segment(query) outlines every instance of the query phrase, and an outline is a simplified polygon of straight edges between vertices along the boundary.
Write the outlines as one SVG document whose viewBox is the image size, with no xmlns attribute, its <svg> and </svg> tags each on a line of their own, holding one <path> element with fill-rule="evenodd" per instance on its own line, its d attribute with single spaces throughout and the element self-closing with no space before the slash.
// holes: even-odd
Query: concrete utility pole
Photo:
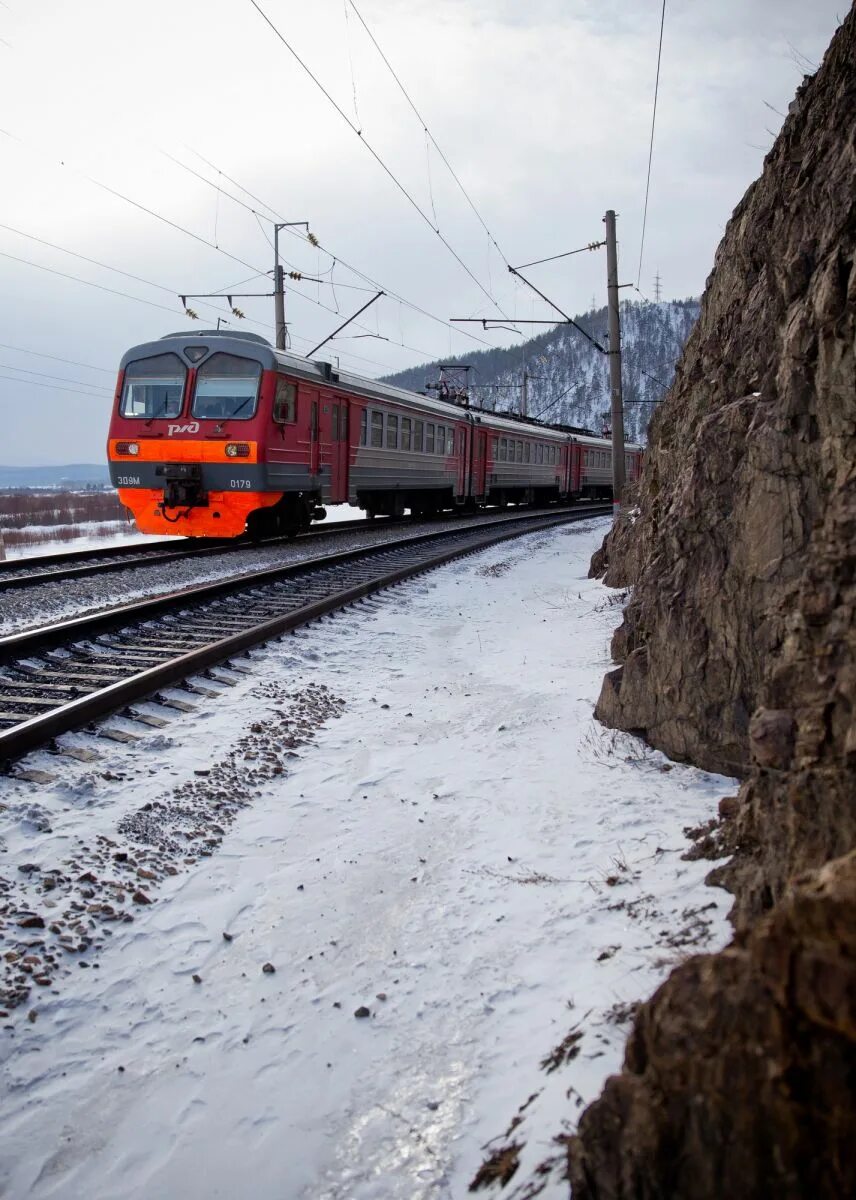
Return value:
<svg viewBox="0 0 856 1200">
<path fill-rule="evenodd" d="M 607 210 L 604 219 L 606 230 L 609 355 L 611 401 L 611 419 L 613 474 L 613 514 L 616 521 L 619 515 L 625 482 L 625 448 L 623 413 L 620 333 L 619 293 L 616 233 L 616 215 L 614 210 Z"/>
<path fill-rule="evenodd" d="M 275 342 L 277 349 L 286 350 L 286 330 L 284 300 L 284 270 L 279 261 L 279 232 L 285 225 L 277 223 L 274 227 L 274 251 L 275 255 L 274 272 L 275 324 L 276 333 Z"/>
</svg>

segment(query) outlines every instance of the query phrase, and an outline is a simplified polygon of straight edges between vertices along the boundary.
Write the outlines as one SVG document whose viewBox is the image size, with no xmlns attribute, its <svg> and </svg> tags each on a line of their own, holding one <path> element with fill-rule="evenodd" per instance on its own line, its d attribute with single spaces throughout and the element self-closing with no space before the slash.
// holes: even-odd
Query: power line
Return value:
<svg viewBox="0 0 856 1200">
<path fill-rule="evenodd" d="M 386 295 L 425 317 L 447 328 L 453 328 L 450 323 L 424 309 L 361 271 L 325 246 L 319 243 L 319 247 L 333 260 L 333 266 L 337 263 L 377 289 L 383 290 Z M 192 147 L 186 147 L 211 169 L 226 179 L 273 215 L 273 219 L 284 221 L 282 214 L 262 200 L 239 182 L 217 166 Z M 494 348 L 493 344 L 464 330 L 457 331 L 482 345 Z M 306 235 L 294 229 L 287 228 L 286 232 L 302 241 L 307 241 Z M 215 186 L 211 180 L 205 180 L 211 187 Z"/>
<path fill-rule="evenodd" d="M 104 385 L 100 385 L 81 380 L 60 376 L 50 373 L 46 373 L 35 371 L 30 369 L 17 367 L 11 364 L 0 363 L 0 369 L 16 371 L 21 373 L 34 375 L 44 378 L 52 379 L 70 383 L 81 384 L 86 387 L 93 388 L 110 393 L 112 393 L 114 389 Z M 19 382 L 33 382 L 35 381 L 22 380 Z"/>
<path fill-rule="evenodd" d="M 37 351 L 8 344 L 0 343 L 0 349 L 7 349 L 18 352 L 45 358 L 64 363 L 68 365 L 74 365 L 88 369 L 106 373 L 115 374 L 114 370 L 80 362 L 75 360 L 70 360 L 57 356 Z"/>
<path fill-rule="evenodd" d="M 95 266 L 108 270 L 167 293 L 173 296 L 177 295 L 176 290 L 152 281 L 73 251 L 34 235 L 29 234 L 16 228 L 0 223 L 0 228 L 9 232 L 47 247 L 64 253 Z"/>
<path fill-rule="evenodd" d="M 57 390 L 68 393 L 84 395 L 104 401 L 108 399 L 108 396 L 96 393 L 51 384 L 41 383 L 34 380 L 22 380 L 12 376 L 8 376 L 0 374 L 0 379 L 6 379 L 21 384 L 26 384 L 30 386 L 45 388 L 52 390 Z"/>
<path fill-rule="evenodd" d="M 345 0 L 351 6 L 371 41 L 423 128 L 426 135 L 430 140 L 488 237 L 507 267 L 508 261 L 491 231 L 482 217 L 478 209 L 438 143 L 405 87 L 403 83 L 384 53 L 353 0 Z"/>
<path fill-rule="evenodd" d="M 253 264 L 248 263 L 190 230 L 173 221 L 154 210 L 137 202 L 130 197 L 107 185 L 87 174 L 72 167 L 71 170 L 89 183 L 105 191 L 109 194 L 127 203 L 141 211 L 166 224 L 177 231 L 182 233 L 196 241 L 224 255 L 234 261 L 254 272 L 252 278 L 264 276 L 268 273 L 258 268 Z M 65 278 L 115 294 L 150 306 L 159 308 L 164 311 L 168 311 L 174 314 L 175 309 L 168 309 L 163 306 L 139 297 L 135 297 L 129 294 L 107 288 L 103 285 L 92 283 L 79 277 L 66 274 L 37 264 L 24 259 L 15 259 L 15 256 L 5 254 L 4 257 L 30 265 Z M 421 314 L 433 320 L 445 325 L 449 324 L 422 309 L 418 306 L 388 289 L 382 289 L 389 295 L 412 308 Z M 361 278 L 374 285 L 378 288 L 381 287 L 363 273 L 348 264 L 340 258 L 336 259 L 331 255 L 335 260 Z M 295 289 L 292 293 L 338 316 L 339 314 L 336 309 L 332 309 L 320 302 L 316 301 L 300 292 Z M 379 367 L 383 370 L 388 370 L 388 364 L 378 363 L 377 360 L 373 360 L 351 353 L 345 355 L 358 361 L 366 362 Z M 398 343 L 403 348 L 422 355 L 429 359 L 432 357 L 430 353 L 418 348 L 406 346 L 402 341 Z M 0 129 L 1 134 L 23 145 L 23 140 L 5 129 Z M 224 172 L 220 172 L 218 168 L 211 164 L 194 150 L 195 153 L 214 170 L 216 170 L 231 182 L 235 182 Z M 160 290 L 168 291 L 177 296 L 178 292 L 167 288 L 163 285 L 151 283 L 151 286 L 155 286 Z M 468 335 L 477 341 L 492 348 L 492 344 L 484 340 L 473 335 Z M 247 318 L 252 323 L 262 328 L 267 329 L 269 325 Z M 105 264 L 101 264 L 107 269 L 117 271 L 122 274 L 128 274 L 127 272 L 123 272 L 116 268 L 110 267 Z M 253 196 L 250 192 L 239 184 L 234 184 L 247 194 Z M 62 247 L 55 247 L 62 251 L 75 255 L 74 251 L 67 251 Z M 275 211 L 261 201 L 257 201 L 264 207 L 269 209 L 269 211 Z M 309 339 L 301 337 L 297 339 L 308 343 Z M 66 167 L 66 162 L 62 161 L 59 165 Z M 206 180 L 210 186 L 217 186 Z M 325 250 L 326 253 L 330 254 L 330 250 Z M 88 260 L 94 263 L 97 260 Z M 54 245 L 51 243 L 45 243 L 49 245 Z M 290 230 L 288 231 L 294 233 L 295 231 Z M 82 258 L 85 256 L 77 256 Z"/>
<path fill-rule="evenodd" d="M 318 88 L 340 116 L 365 146 L 383 170 L 420 216 L 438 237 L 469 277 L 504 317 L 508 320 L 492 296 L 478 279 L 442 233 L 432 223 L 429 217 L 356 126 L 275 25 L 260 6 L 256 0 L 248 0 L 272 31 Z"/>
<path fill-rule="evenodd" d="M 90 287 L 168 312 L 173 316 L 177 316 L 175 308 L 168 308 L 164 305 L 122 292 L 68 273 L 62 272 L 22 258 L 0 251 L 2 257 Z"/>
<path fill-rule="evenodd" d="M 653 108 L 646 185 L 638 271 L 637 287 L 641 280 L 642 260 L 643 256 L 652 163 L 659 83 L 664 24 L 666 4 L 666 0 L 663 0 L 662 6 L 657 61 Z"/>
<path fill-rule="evenodd" d="M 352 265 L 320 242 L 318 247 L 331 258 L 333 267 L 338 264 L 368 284 L 375 290 L 382 290 L 389 298 L 394 299 L 420 315 L 449 329 L 455 329 L 450 323 L 423 308 Z M 269 212 L 279 221 L 284 221 L 282 214 L 249 191 L 239 182 L 191 147 L 187 147 L 212 170 L 216 171 L 241 191 L 243 191 Z M 465 330 L 455 330 L 482 345 L 495 349 L 494 344 Z M 179 161 L 174 159 L 176 163 L 186 169 L 211 187 L 218 186 Z M 285 232 L 304 242 L 308 241 L 307 237 L 296 229 L 286 228 Z M 295 290 L 294 295 L 301 295 L 305 299 L 338 315 L 337 310 L 331 309 L 317 301 Z M 409 347 L 402 340 L 396 344 L 431 358 L 431 354 L 418 348 Z M 259 216 L 267 220 L 271 219 L 244 205 L 253 212 L 258 222 Z M 333 284 L 331 280 L 330 287 L 352 287 L 341 282 Z"/>
</svg>

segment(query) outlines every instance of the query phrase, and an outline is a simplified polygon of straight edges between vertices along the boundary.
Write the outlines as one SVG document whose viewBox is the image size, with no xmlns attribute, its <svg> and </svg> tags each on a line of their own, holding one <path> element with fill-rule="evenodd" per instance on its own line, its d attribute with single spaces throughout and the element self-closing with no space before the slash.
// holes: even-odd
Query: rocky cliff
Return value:
<svg viewBox="0 0 856 1200">
<path fill-rule="evenodd" d="M 637 497 L 592 567 L 610 583 L 634 587 L 613 650 L 621 664 L 604 682 L 597 713 L 606 723 L 639 732 L 672 756 L 745 777 L 738 798 L 723 801 L 719 845 L 733 856 L 714 876 L 734 892 L 737 940 L 726 952 L 685 963 L 643 1008 L 628 1047 L 625 1068 L 584 1116 L 569 1157 L 577 1199 L 837 1196 L 856 1193 L 856 937 L 856 534 L 856 9 L 850 9 L 815 76 L 803 82 L 761 176 L 736 208 L 716 256 L 700 312 L 669 396 L 653 421 L 648 459 Z"/>
</svg>

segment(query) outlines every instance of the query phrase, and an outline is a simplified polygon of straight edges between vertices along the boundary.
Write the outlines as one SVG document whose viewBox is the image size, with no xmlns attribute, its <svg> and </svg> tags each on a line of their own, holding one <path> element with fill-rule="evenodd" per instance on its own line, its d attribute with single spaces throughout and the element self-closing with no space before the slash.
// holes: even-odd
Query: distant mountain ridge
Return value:
<svg viewBox="0 0 856 1200">
<path fill-rule="evenodd" d="M 54 466 L 20 466 L 0 465 L 0 488 L 33 487 L 78 487 L 90 484 L 109 484 L 109 473 L 106 464 L 63 464 Z"/>
<path fill-rule="evenodd" d="M 470 395 L 474 403 L 501 411 L 518 411 L 524 368 L 528 373 L 528 413 L 546 420 L 600 430 L 610 411 L 610 397 L 607 357 L 571 326 L 556 326 L 516 347 L 493 349 L 441 360 L 449 364 L 470 364 Z M 699 299 L 690 298 L 656 303 L 627 301 L 621 303 L 623 378 L 626 438 L 644 441 L 649 418 L 673 379 L 674 369 L 699 313 Z M 384 377 L 386 382 L 419 391 L 438 378 L 439 360 Z M 604 306 L 575 317 L 577 324 L 603 345 L 607 343 L 607 312 Z"/>
</svg>

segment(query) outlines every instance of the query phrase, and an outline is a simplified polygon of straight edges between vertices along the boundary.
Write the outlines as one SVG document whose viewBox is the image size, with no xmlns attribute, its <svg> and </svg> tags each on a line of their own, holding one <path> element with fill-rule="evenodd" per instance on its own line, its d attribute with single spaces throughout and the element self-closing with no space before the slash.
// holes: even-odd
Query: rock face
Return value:
<svg viewBox="0 0 856 1200">
<path fill-rule="evenodd" d="M 734 1200 L 745 1197 L 803 1200 L 807 1197 L 841 1198 L 856 1194 L 853 1109 L 856 1030 L 856 923 L 856 853 L 828 865 L 766 917 L 747 938 L 716 956 L 697 956 L 678 969 L 640 1012 L 627 1048 L 624 1074 L 609 1079 L 602 1097 L 584 1114 L 570 1156 L 574 1200 L 633 1198 L 637 1200 Z"/>
<path fill-rule="evenodd" d="M 856 566 L 856 7 L 839 27 L 818 74 L 802 86 L 759 178 L 739 204 L 726 230 L 675 384 L 652 425 L 650 450 L 638 493 L 592 565 L 612 585 L 634 587 L 612 650 L 622 665 L 605 679 L 597 711 L 605 723 L 641 733 L 668 754 L 745 778 L 738 797 L 722 800 L 720 845 L 733 856 L 711 876 L 734 892 L 735 943 L 719 955 L 694 958 L 679 968 L 640 1011 L 623 1068 L 584 1116 L 568 1153 L 575 1200 L 840 1197 L 856 1191 Z"/>
<path fill-rule="evenodd" d="M 774 662 L 783 654 L 788 620 L 805 600 L 805 571 L 833 498 L 852 479 L 856 457 L 856 411 L 854 407 L 854 214 L 856 210 L 856 54 L 852 12 L 837 34 L 819 73 L 801 88 L 759 180 L 751 186 L 731 217 L 703 298 L 699 321 L 689 340 L 667 400 L 655 414 L 637 508 L 607 543 L 606 583 L 636 585 L 613 649 L 622 666 L 606 680 L 598 713 L 609 725 L 638 730 L 670 755 L 730 773 L 745 773 L 749 765 L 748 726 Z"/>
</svg>

